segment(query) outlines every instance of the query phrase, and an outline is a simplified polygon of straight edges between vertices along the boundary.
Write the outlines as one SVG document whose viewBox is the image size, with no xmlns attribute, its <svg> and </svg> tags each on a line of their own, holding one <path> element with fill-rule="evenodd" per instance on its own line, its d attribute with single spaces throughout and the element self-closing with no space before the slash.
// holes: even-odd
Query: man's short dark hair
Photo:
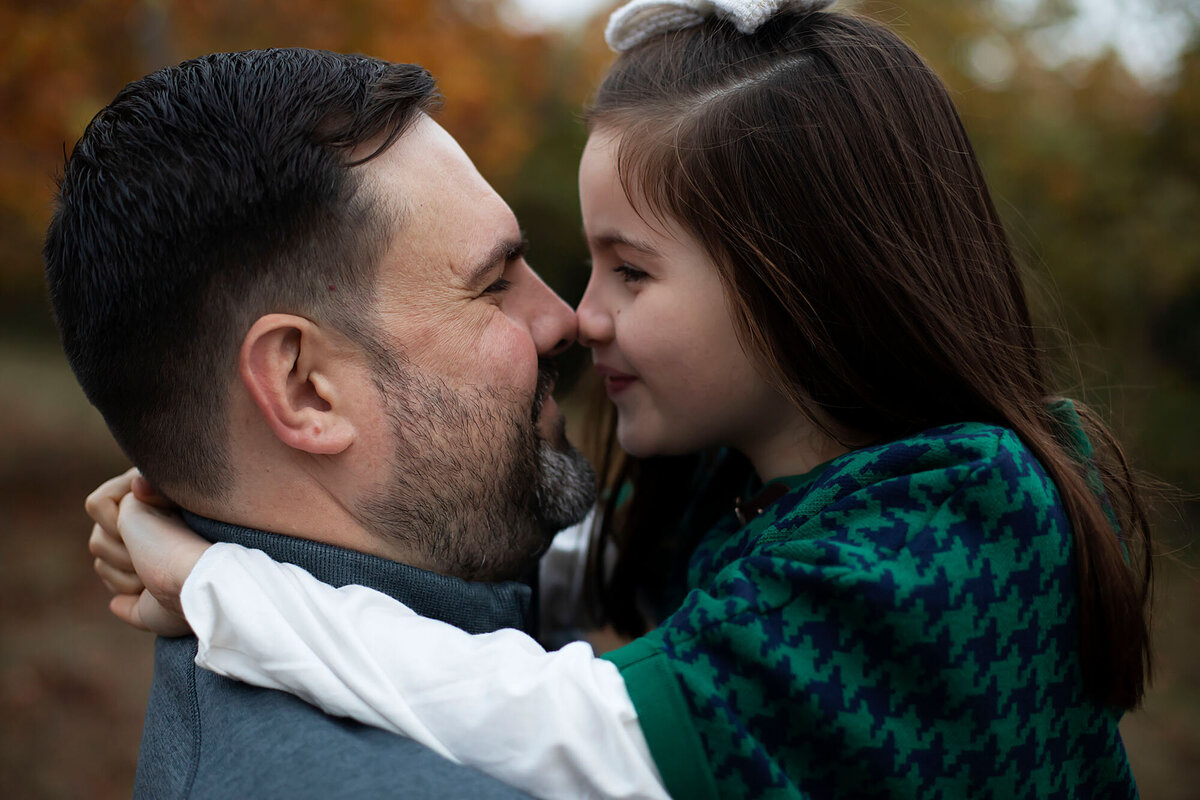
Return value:
<svg viewBox="0 0 1200 800">
<path fill-rule="evenodd" d="M 246 330 L 261 314 L 275 312 L 301 314 L 360 338 L 380 259 L 398 210 L 378 207 L 371 191 L 361 191 L 349 152 L 356 146 L 381 137 L 380 153 L 437 100 L 434 79 L 421 67 L 321 51 L 283 49 L 210 55 L 156 72 L 125 87 L 91 122 L 67 162 L 43 252 L 49 291 L 68 360 L 89 399 L 99 409 L 124 452 L 160 487 L 184 487 L 205 496 L 218 496 L 231 478 L 225 420 L 228 388 L 236 375 L 237 352 Z"/>
</svg>

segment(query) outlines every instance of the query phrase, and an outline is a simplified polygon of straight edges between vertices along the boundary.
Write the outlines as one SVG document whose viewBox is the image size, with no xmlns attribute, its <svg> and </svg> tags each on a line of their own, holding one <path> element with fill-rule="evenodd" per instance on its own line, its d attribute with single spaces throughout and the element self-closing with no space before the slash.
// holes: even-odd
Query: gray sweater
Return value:
<svg viewBox="0 0 1200 800">
<path fill-rule="evenodd" d="M 155 649 L 155 672 L 146 714 L 134 791 L 135 798 L 443 798 L 468 797 L 474 800 L 525 797 L 522 793 L 466 767 L 453 764 L 411 740 L 344 719 L 331 717 L 291 695 L 234 682 L 194 666 L 196 638 L 158 638 Z M 264 551 L 276 560 L 296 564 L 330 585 L 360 584 L 391 595 L 424 616 L 440 619 L 475 634 L 507 627 L 525 628 L 530 602 L 530 588 L 515 582 L 492 584 L 470 583 L 372 556 L 327 545 L 216 522 L 184 512 L 188 525 L 210 541 L 232 542 Z"/>
</svg>

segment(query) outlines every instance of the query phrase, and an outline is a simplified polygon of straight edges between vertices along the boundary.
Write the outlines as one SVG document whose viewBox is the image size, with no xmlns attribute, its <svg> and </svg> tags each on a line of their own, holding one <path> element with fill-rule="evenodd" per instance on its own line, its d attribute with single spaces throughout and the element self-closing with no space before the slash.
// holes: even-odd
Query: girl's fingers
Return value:
<svg viewBox="0 0 1200 800">
<path fill-rule="evenodd" d="M 140 614 L 136 610 L 141 595 L 117 594 L 110 600 L 109 607 L 111 612 L 128 625 L 143 630 L 149 631 L 149 629 L 141 620 Z"/>
<path fill-rule="evenodd" d="M 124 571 L 116 568 L 108 562 L 98 557 L 94 562 L 94 570 L 112 594 L 125 594 L 136 595 L 142 592 L 145 587 L 137 574 L 131 571 Z"/>
<path fill-rule="evenodd" d="M 115 532 L 117 528 L 116 523 L 120 499 L 130 491 L 134 477 L 140 474 L 136 468 L 132 468 L 124 473 L 108 480 L 103 483 L 88 496 L 85 501 L 85 508 L 89 516 L 99 525 Z"/>
<path fill-rule="evenodd" d="M 110 602 L 110 611 L 120 619 L 133 627 L 169 637 L 187 635 L 193 631 L 181 615 L 168 611 L 146 590 L 137 595 L 121 594 L 114 597 Z"/>
<path fill-rule="evenodd" d="M 106 562 L 115 568 L 131 573 L 135 570 L 127 548 L 114 527 L 112 530 L 107 530 L 98 523 L 93 526 L 92 533 L 88 541 L 89 552 L 98 559 Z"/>
</svg>

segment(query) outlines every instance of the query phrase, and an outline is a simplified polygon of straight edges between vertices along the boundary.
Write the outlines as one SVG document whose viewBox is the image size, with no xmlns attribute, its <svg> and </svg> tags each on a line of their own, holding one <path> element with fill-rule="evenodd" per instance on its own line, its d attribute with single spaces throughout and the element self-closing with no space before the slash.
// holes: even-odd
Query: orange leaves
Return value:
<svg viewBox="0 0 1200 800">
<path fill-rule="evenodd" d="M 447 100 L 440 117 L 488 177 L 512 177 L 543 128 L 542 111 L 561 78 L 551 74 L 550 41 L 546 35 L 516 32 L 500 24 L 494 2 L 483 0 L 203 0 L 53 0 L 41 3 L 0 0 L 0 29 L 11 32 L 0 56 L 0 181 L 0 222 L 26 230 L 25 241 L 38 241 L 48 220 L 54 175 L 61 168 L 64 146 L 68 152 L 88 121 L 123 85 L 158 67 L 209 52 L 283 46 L 298 46 L 364 53 L 390 60 L 421 63 L 435 74 Z M 36 250 L 21 257 L 0 260 L 0 270 L 40 271 Z"/>
</svg>

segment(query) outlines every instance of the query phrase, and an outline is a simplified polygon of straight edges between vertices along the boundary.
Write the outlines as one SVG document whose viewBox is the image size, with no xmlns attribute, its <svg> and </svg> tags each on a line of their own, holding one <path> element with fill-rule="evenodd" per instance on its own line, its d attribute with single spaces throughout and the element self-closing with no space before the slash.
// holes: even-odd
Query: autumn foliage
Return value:
<svg viewBox="0 0 1200 800">
<path fill-rule="evenodd" d="M 1049 67 L 1037 49 L 1071 13 L 1071 4 L 1045 0 L 1020 22 L 1004 16 L 992 0 L 970 2 L 845 0 L 841 4 L 882 19 L 914 44 L 952 88 L 1032 279 L 1064 299 L 1066 328 L 1086 344 L 1082 376 L 1101 389 L 1100 402 L 1133 410 L 1131 432 L 1171 478 L 1200 486 L 1200 468 L 1189 454 L 1200 448 L 1200 433 L 1183 424 L 1185 410 L 1200 405 L 1200 332 L 1200 246 L 1191 231 L 1200 215 L 1200 50 L 1194 24 L 1175 80 L 1149 85 L 1134 78 L 1112 53 Z M 570 299 L 577 297 L 585 277 L 573 178 L 584 135 L 577 113 L 610 56 L 601 41 L 602 18 L 575 34 L 525 32 L 504 23 L 501 0 L 0 0 L 0 30 L 8 32 L 0 62 L 0 312 L 11 317 L 33 307 L 42 290 L 38 246 L 49 214 L 54 175 L 91 116 L 126 83 L 160 66 L 216 50 L 302 46 L 361 52 L 391 60 L 421 62 L 437 76 L 447 102 L 439 117 L 515 209 L 530 235 L 534 265 Z M 1155 391 L 1107 392 L 1111 386 L 1153 386 Z M 1046 322 L 1058 328 L 1063 318 L 1051 304 Z"/>
<path fill-rule="evenodd" d="M 532 243 L 530 261 L 567 300 L 577 300 L 587 276 L 574 179 L 585 136 L 578 112 L 611 56 L 602 41 L 603 13 L 578 31 L 531 33 L 505 23 L 505 0 L 0 0 L 0 510 L 0 720 L 0 797 L 129 797 L 149 673 L 150 641 L 108 619 L 105 592 L 91 573 L 81 499 L 97 482 L 124 467 L 124 461 L 76 386 L 57 347 L 42 284 L 40 244 L 50 213 L 55 175 L 91 117 L 126 84 L 151 70 L 208 52 L 279 46 L 317 47 L 423 64 L 436 75 L 446 100 L 440 118 L 516 212 Z M 1113 53 L 1049 64 L 1042 51 L 1073 13 L 1074 0 L 840 0 L 839 6 L 875 16 L 910 41 L 946 81 L 962 113 L 1034 290 L 1045 340 L 1063 369 L 1063 390 L 1106 408 L 1139 466 L 1196 495 L 1200 487 L 1200 235 L 1200 11 L 1195 0 L 1134 0 L 1110 5 L 1127 9 L 1179 10 L 1179 34 L 1188 42 L 1173 80 L 1139 81 Z M 1125 731 L 1144 796 L 1192 798 L 1200 762 L 1196 550 L 1190 545 L 1200 513 L 1194 503 L 1159 527 L 1166 549 L 1179 544 L 1182 580 L 1159 618 L 1160 673 L 1148 706 Z M 1075 340 L 1074 360 L 1057 346 Z"/>
<path fill-rule="evenodd" d="M 154 69 L 212 51 L 297 46 L 365 53 L 389 60 L 421 63 L 432 71 L 448 99 L 440 117 L 488 177 L 502 184 L 516 173 L 546 126 L 544 117 L 553 100 L 568 95 L 576 106 L 582 101 L 585 83 L 577 74 L 578 57 L 564 55 L 562 45 L 544 33 L 522 33 L 501 24 L 493 3 L 378 0 L 130 0 L 21 2 L 6 0 L 0 6 L 0 30 L 8 31 L 0 63 L 0 171 L 0 233 L 10 245 L 0 260 L 0 288 L 23 292 L 41 282 L 35 250 L 48 218 L 55 171 L 92 116 L 126 83 Z"/>
</svg>

